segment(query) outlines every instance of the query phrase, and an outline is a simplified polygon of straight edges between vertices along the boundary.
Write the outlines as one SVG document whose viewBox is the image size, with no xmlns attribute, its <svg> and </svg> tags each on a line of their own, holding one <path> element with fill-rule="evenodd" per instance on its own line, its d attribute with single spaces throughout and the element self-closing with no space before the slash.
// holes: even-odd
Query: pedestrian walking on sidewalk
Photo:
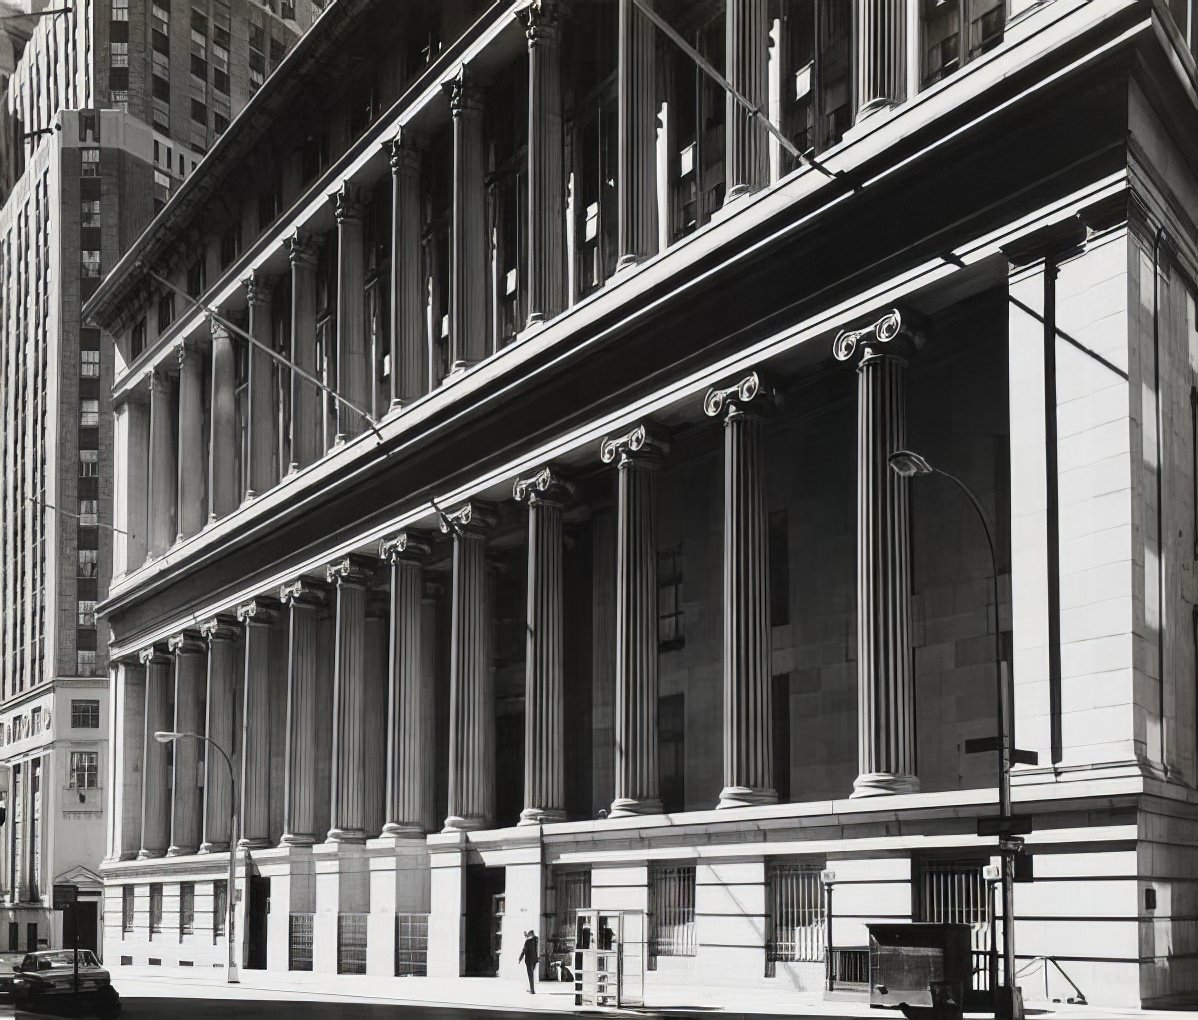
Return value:
<svg viewBox="0 0 1198 1020">
<path fill-rule="evenodd" d="M 525 932 L 525 941 L 518 962 L 523 962 L 526 968 L 530 994 L 535 994 L 534 975 L 539 956 L 539 941 L 533 930 Z"/>
</svg>

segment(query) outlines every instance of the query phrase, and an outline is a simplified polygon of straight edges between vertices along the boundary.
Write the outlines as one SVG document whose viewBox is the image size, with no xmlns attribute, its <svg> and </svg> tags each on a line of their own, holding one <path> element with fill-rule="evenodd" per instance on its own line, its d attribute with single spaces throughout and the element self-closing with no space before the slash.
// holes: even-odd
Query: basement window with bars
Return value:
<svg viewBox="0 0 1198 1020">
<path fill-rule="evenodd" d="M 337 973 L 342 974 L 366 974 L 367 927 L 368 914 L 354 913 L 342 913 L 338 915 L 337 938 Z"/>
<path fill-rule="evenodd" d="M 989 983 L 988 951 L 991 916 L 991 896 L 982 870 L 990 863 L 989 857 L 924 858 L 919 861 L 916 912 L 915 920 L 924 922 L 964 924 L 970 927 L 973 957 L 974 989 L 985 989 Z"/>
<path fill-rule="evenodd" d="M 397 913 L 395 920 L 395 976 L 427 976 L 428 927 L 428 915 L 420 913 Z"/>
<path fill-rule="evenodd" d="M 180 883 L 179 925 L 180 936 L 194 934 L 195 910 L 195 888 L 194 883 Z"/>
<path fill-rule="evenodd" d="M 821 962 L 825 959 L 826 936 L 825 902 L 820 876 L 824 862 L 779 862 L 770 865 L 767 874 L 768 887 L 767 892 L 768 928 L 767 963 L 771 965 L 778 962 Z"/>
<path fill-rule="evenodd" d="M 149 888 L 149 931 L 151 936 L 161 933 L 163 912 L 163 887 L 161 883 L 152 883 Z"/>
<path fill-rule="evenodd" d="M 649 895 L 650 957 L 673 956 L 688 957 L 696 955 L 695 911 L 696 873 L 694 866 L 653 866 L 651 871 Z"/>
<path fill-rule="evenodd" d="M 126 884 L 122 888 L 122 935 L 132 932 L 134 922 L 135 900 L 135 886 Z"/>
<path fill-rule="evenodd" d="M 226 930 L 228 903 L 228 891 L 227 880 L 218 880 L 213 882 L 213 928 L 214 942 L 216 937 L 224 935 Z"/>
<path fill-rule="evenodd" d="M 313 971 L 313 931 L 314 915 L 310 913 L 290 913 L 289 918 L 288 951 L 288 969 L 292 971 Z"/>
</svg>

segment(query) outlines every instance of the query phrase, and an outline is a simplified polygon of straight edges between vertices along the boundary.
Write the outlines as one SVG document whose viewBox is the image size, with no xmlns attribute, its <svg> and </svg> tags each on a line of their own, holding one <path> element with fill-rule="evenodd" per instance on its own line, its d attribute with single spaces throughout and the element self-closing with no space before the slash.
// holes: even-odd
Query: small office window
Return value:
<svg viewBox="0 0 1198 1020">
<path fill-rule="evenodd" d="M 99 423 L 99 402 L 95 399 L 86 399 L 81 401 L 80 423 L 81 427 L 97 427 Z"/>
<path fill-rule="evenodd" d="M 98 751 L 72 751 L 70 757 L 70 779 L 69 786 L 73 789 L 94 789 L 98 787 Z"/>
<path fill-rule="evenodd" d="M 93 728 L 98 729 L 100 724 L 100 710 L 99 699 L 72 699 L 71 704 L 71 728 Z M 94 618 L 95 602 L 84 602 L 80 601 L 80 619 L 83 619 L 85 606 L 90 608 L 90 625 L 94 625 Z"/>
<path fill-rule="evenodd" d="M 82 378 L 98 378 L 100 374 L 100 352 L 97 350 L 82 350 L 81 354 L 80 373 Z"/>
<path fill-rule="evenodd" d="M 79 451 L 79 459 L 80 463 L 79 474 L 80 477 L 98 477 L 98 450 L 88 450 L 84 449 Z"/>
</svg>

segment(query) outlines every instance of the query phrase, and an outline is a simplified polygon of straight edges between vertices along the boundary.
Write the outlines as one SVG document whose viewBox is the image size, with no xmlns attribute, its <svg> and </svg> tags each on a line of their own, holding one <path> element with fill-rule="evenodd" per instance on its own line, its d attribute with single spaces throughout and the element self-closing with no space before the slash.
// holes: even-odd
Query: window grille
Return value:
<svg viewBox="0 0 1198 1020">
<path fill-rule="evenodd" d="M 395 920 L 395 976 L 427 976 L 428 925 L 428 915 L 417 913 L 397 913 Z"/>
<path fill-rule="evenodd" d="M 695 885 L 696 875 L 694 866 L 664 866 L 652 868 L 650 889 L 650 955 L 655 956 L 694 956 L 696 952 L 695 921 Z"/>
<path fill-rule="evenodd" d="M 576 926 L 577 910 L 591 907 L 591 875 L 589 871 L 559 871 L 554 872 L 555 924 L 551 949 L 554 954 L 564 954 L 571 957 L 576 947 Z"/>
<path fill-rule="evenodd" d="M 311 971 L 313 967 L 313 929 L 314 915 L 310 913 L 291 913 L 289 917 L 288 969 L 294 971 Z"/>
<path fill-rule="evenodd" d="M 970 925 L 973 955 L 974 989 L 989 988 L 989 937 L 991 918 L 991 896 L 982 869 L 990 863 L 988 858 L 931 859 L 921 860 L 919 872 L 918 921 Z"/>
<path fill-rule="evenodd" d="M 214 937 L 224 935 L 226 930 L 227 914 L 227 880 L 219 880 L 213 882 L 213 931 Z"/>
<path fill-rule="evenodd" d="M 342 974 L 366 974 L 367 914 L 349 913 L 340 913 L 338 917 L 337 940 L 337 973 Z"/>
<path fill-rule="evenodd" d="M 194 934 L 194 924 L 195 890 L 194 883 L 180 883 L 179 925 L 180 935 Z"/>
<path fill-rule="evenodd" d="M 811 862 L 771 864 L 768 873 L 768 900 L 770 935 L 767 951 L 768 961 L 789 962 L 822 962 L 825 958 L 826 934 L 825 906 L 820 876 L 821 864 Z"/>
<path fill-rule="evenodd" d="M 163 888 L 161 883 L 152 883 L 149 888 L 149 928 L 151 936 L 161 932 L 163 909 Z"/>
<path fill-rule="evenodd" d="M 124 885 L 122 888 L 122 934 L 132 932 L 134 922 L 135 900 L 135 887 L 132 885 Z"/>
</svg>

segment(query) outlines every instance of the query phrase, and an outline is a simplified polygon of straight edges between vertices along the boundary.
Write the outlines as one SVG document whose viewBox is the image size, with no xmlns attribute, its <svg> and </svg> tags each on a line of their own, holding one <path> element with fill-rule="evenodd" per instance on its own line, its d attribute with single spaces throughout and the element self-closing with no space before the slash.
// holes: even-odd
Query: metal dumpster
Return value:
<svg viewBox="0 0 1198 1020">
<path fill-rule="evenodd" d="M 907 923 L 869 924 L 870 950 L 870 1005 L 876 1007 L 926 1007 L 929 1016 L 949 1018 L 962 1016 L 964 995 L 971 987 L 972 962 L 969 925 L 959 924 Z"/>
</svg>

